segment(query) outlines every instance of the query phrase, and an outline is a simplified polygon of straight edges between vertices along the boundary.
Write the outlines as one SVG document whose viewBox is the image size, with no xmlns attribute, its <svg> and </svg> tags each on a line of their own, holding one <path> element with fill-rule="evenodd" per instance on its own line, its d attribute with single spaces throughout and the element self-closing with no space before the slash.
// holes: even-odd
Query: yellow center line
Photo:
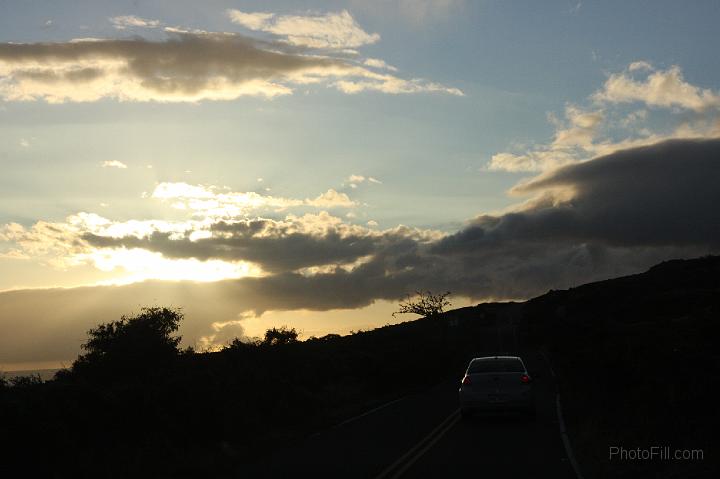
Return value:
<svg viewBox="0 0 720 479">
<path fill-rule="evenodd" d="M 459 409 L 456 409 L 426 436 L 397 460 L 378 475 L 375 479 L 397 479 L 440 439 L 443 435 L 455 425 L 460 418 Z"/>
</svg>

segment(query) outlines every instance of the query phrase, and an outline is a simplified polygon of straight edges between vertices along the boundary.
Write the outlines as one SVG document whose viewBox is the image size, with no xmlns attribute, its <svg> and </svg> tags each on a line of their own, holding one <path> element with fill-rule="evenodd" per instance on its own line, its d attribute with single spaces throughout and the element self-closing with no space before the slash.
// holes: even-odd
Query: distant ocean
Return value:
<svg viewBox="0 0 720 479">
<path fill-rule="evenodd" d="M 1 375 L 7 378 L 10 378 L 22 376 L 39 376 L 41 380 L 45 381 L 53 379 L 55 373 L 61 369 L 56 368 L 54 369 L 25 370 L 11 371 L 0 371 L 0 375 Z"/>
</svg>

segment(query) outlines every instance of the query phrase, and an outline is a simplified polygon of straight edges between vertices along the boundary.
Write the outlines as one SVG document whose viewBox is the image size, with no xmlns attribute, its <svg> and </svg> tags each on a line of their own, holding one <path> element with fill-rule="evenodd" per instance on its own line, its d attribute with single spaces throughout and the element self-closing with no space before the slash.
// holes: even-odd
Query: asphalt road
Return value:
<svg viewBox="0 0 720 479">
<path fill-rule="evenodd" d="M 531 477 L 576 478 L 561 437 L 556 405 L 555 385 L 550 366 L 537 351 L 522 351 L 517 343 L 512 316 L 497 320 L 494 333 L 488 335 L 488 344 L 480 345 L 479 349 L 519 352 L 531 372 L 536 372 L 535 387 L 538 414 L 534 420 L 511 415 L 505 416 L 475 417 L 462 421 L 459 416 L 457 393 L 460 377 L 445 381 L 426 391 L 392 402 L 311 437 L 290 447 L 280 450 L 244 470 L 244 477 L 313 477 L 389 479 L 401 478 L 444 478 L 461 474 L 466 477 L 498 478 Z"/>
</svg>

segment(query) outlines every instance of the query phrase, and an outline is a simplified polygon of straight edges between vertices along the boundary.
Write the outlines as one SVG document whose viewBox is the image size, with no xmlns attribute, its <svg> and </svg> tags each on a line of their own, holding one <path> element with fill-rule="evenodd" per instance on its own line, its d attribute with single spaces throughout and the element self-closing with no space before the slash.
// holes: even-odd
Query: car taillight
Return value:
<svg viewBox="0 0 720 479">
<path fill-rule="evenodd" d="M 530 377 L 526 374 L 522 374 L 520 378 L 521 382 L 525 383 L 529 383 L 531 381 Z"/>
<path fill-rule="evenodd" d="M 470 378 L 469 376 L 465 376 L 463 379 L 462 383 L 463 385 L 467 385 L 471 384 Z"/>
</svg>

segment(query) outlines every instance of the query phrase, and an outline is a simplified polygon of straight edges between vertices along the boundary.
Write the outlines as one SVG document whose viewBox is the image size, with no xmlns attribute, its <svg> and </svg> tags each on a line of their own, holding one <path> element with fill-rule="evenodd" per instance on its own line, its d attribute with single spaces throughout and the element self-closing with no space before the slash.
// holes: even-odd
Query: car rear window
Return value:
<svg viewBox="0 0 720 479">
<path fill-rule="evenodd" d="M 504 372 L 523 372 L 524 368 L 522 363 L 519 359 L 513 358 L 496 358 L 491 359 L 484 359 L 471 362 L 468 372 L 470 374 L 481 373 Z"/>
</svg>

